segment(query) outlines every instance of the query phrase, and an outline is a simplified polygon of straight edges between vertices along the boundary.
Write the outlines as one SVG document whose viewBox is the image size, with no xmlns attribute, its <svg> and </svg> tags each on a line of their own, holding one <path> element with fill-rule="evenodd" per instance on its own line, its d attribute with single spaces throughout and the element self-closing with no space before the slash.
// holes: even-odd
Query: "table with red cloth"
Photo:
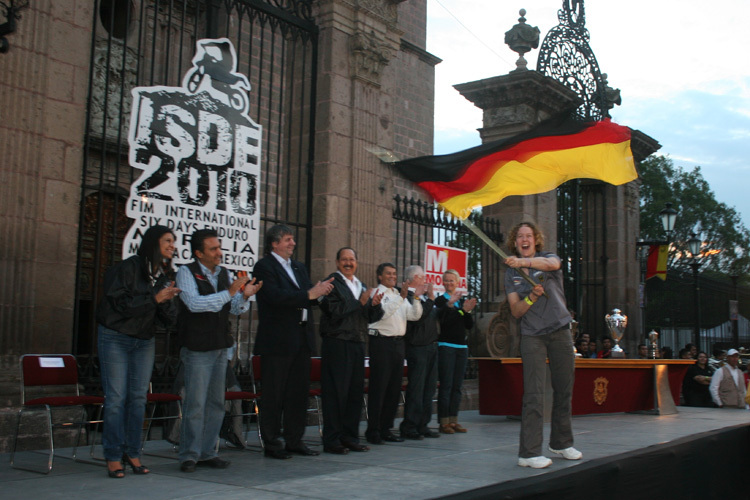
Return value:
<svg viewBox="0 0 750 500">
<path fill-rule="evenodd" d="M 672 397 L 674 405 L 678 405 L 682 381 L 689 366 L 695 364 L 695 360 L 637 359 L 592 359 L 576 358 L 572 410 L 573 415 L 658 410 L 660 406 L 667 408 L 672 406 L 668 398 Z M 484 415 L 521 415 L 523 388 L 522 358 L 474 358 L 479 362 L 479 412 Z"/>
</svg>

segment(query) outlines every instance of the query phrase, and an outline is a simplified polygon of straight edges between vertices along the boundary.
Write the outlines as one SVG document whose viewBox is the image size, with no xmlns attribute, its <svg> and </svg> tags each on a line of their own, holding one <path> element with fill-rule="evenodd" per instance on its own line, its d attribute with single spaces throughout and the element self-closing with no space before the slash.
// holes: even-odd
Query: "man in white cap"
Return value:
<svg viewBox="0 0 750 500">
<path fill-rule="evenodd" d="M 739 357 L 739 352 L 735 349 L 730 349 L 727 353 L 726 360 L 726 364 L 713 374 L 709 388 L 713 400 L 716 405 L 723 408 L 746 408 L 745 400 L 746 390 L 743 373 L 738 367 Z"/>
</svg>

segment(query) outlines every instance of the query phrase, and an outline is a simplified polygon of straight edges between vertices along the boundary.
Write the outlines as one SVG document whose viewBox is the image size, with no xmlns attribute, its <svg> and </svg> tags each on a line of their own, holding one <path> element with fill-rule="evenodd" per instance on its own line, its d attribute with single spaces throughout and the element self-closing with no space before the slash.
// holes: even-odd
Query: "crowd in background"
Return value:
<svg viewBox="0 0 750 500">
<path fill-rule="evenodd" d="M 700 407 L 729 407 L 750 408 L 750 377 L 748 373 L 748 364 L 750 364 L 750 352 L 743 347 L 726 350 L 715 347 L 710 358 L 706 352 L 699 351 L 696 345 L 689 343 L 678 351 L 677 359 L 695 360 L 695 364 L 690 366 L 683 380 L 680 397 L 680 403 L 685 406 Z M 581 358 L 612 359 L 613 339 L 604 335 L 599 344 L 586 333 L 582 333 L 575 340 L 576 356 Z M 673 350 L 670 346 L 662 346 L 652 356 L 646 344 L 638 344 L 635 357 L 623 352 L 625 358 L 638 359 L 674 359 Z M 734 380 L 733 387 L 729 381 Z"/>
</svg>

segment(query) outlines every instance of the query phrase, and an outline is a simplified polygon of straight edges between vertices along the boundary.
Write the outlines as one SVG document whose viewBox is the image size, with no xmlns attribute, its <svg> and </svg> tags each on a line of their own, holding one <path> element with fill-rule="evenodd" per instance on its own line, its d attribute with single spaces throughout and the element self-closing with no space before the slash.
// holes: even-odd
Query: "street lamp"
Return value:
<svg viewBox="0 0 750 500">
<path fill-rule="evenodd" d="M 661 218 L 664 231 L 666 235 L 666 239 L 669 240 L 674 228 L 678 212 L 672 208 L 672 203 L 666 203 L 665 208 L 661 210 L 659 214 Z"/>
<path fill-rule="evenodd" d="M 738 346 L 739 344 L 738 317 L 738 290 L 737 286 L 739 275 L 733 273 L 730 277 L 732 281 L 733 287 L 733 296 L 734 294 L 733 307 L 731 308 L 732 314 L 730 320 L 732 321 L 732 325 L 733 341 L 732 345 Z"/>
<path fill-rule="evenodd" d="M 670 239 L 673 232 L 678 212 L 672 207 L 673 203 L 666 203 L 664 208 L 659 213 L 665 235 L 665 241 L 640 241 L 636 242 L 637 249 L 639 250 L 638 254 L 640 261 L 641 274 L 640 293 L 641 321 L 642 331 L 645 339 L 646 331 L 646 319 L 645 310 L 647 301 L 646 298 L 646 284 L 645 286 L 647 267 L 647 261 L 649 249 L 652 245 L 666 245 L 670 244 Z"/>
<path fill-rule="evenodd" d="M 689 250 L 691 254 L 691 261 L 689 264 L 693 271 L 694 285 L 694 300 L 695 318 L 693 343 L 701 350 L 700 337 L 701 312 L 700 309 L 700 290 L 698 274 L 698 270 L 701 265 L 700 258 L 699 259 L 702 245 L 702 241 L 693 233 L 691 237 L 687 242 Z"/>
</svg>

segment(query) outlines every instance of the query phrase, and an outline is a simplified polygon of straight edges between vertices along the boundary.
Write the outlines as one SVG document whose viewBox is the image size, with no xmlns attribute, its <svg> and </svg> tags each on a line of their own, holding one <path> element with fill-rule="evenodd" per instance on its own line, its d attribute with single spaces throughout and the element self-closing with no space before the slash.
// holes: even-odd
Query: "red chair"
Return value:
<svg viewBox="0 0 750 500">
<path fill-rule="evenodd" d="M 146 455 L 166 458 L 177 459 L 176 455 L 167 455 L 142 451 L 145 449 L 145 443 L 149 439 L 152 426 L 154 420 L 182 420 L 181 398 L 179 395 L 170 393 L 153 393 L 153 386 L 150 382 L 147 395 L 146 414 L 143 421 L 146 425 L 146 429 L 143 435 L 141 445 L 141 451 Z M 157 405 L 165 405 L 176 404 L 177 412 L 173 415 L 169 415 L 164 412 L 159 417 L 155 416 Z M 90 452 L 91 457 L 97 460 L 104 461 L 105 457 L 95 456 L 95 449 L 99 442 L 101 436 L 98 432 L 98 422 L 95 431 L 95 436 L 92 442 Z M 177 452 L 177 445 L 172 448 Z"/>
<path fill-rule="evenodd" d="M 151 382 L 149 385 L 149 391 L 147 395 L 147 409 L 148 413 L 144 420 L 147 424 L 146 432 L 143 437 L 141 449 L 143 451 L 146 441 L 149 439 L 153 421 L 158 420 L 162 421 L 167 420 L 182 420 L 182 409 L 181 404 L 182 400 L 179 395 L 171 393 L 154 393 Z M 164 411 L 161 416 L 155 417 L 157 405 L 168 406 L 172 404 L 176 405 L 176 414 L 170 415 Z M 145 455 L 172 458 L 178 458 L 176 457 L 144 452 Z"/>
<path fill-rule="evenodd" d="M 84 425 L 101 423 L 101 414 L 104 398 L 100 396 L 92 396 L 80 395 L 78 383 L 78 370 L 75 357 L 68 354 L 27 354 L 20 357 L 21 397 L 22 408 L 18 412 L 16 429 L 10 461 L 12 467 L 47 474 L 52 470 L 54 459 L 54 428 L 77 426 L 78 430 L 72 458 L 77 461 L 76 453 Z M 49 453 L 46 471 L 17 466 L 15 462 L 15 455 L 23 413 L 45 411 L 49 438 Z M 79 420 L 53 423 L 52 414 L 54 410 L 76 407 L 81 407 L 81 416 Z M 43 396 L 30 399 L 28 392 L 45 393 L 61 393 L 67 390 L 76 394 L 67 396 Z M 96 416 L 93 420 L 87 416 L 87 409 L 96 408 Z"/>
<path fill-rule="evenodd" d="M 313 398 L 315 402 L 315 408 L 308 408 L 308 413 L 312 412 L 316 414 L 319 434 L 322 438 L 322 414 L 321 403 L 322 391 L 318 388 L 309 388 L 309 397 Z M 261 381 L 262 368 L 261 363 L 261 357 L 257 355 L 252 357 L 252 382 L 253 390 L 258 399 L 262 398 L 262 390 L 259 391 L 256 385 L 256 381 Z M 319 383 L 321 378 L 321 358 L 317 357 L 311 357 L 310 372 L 310 381 Z M 262 441 L 260 433 L 260 425 L 258 431 L 262 446 Z M 261 420 L 259 415 L 258 420 Z"/>
<path fill-rule="evenodd" d="M 239 414 L 232 415 L 232 417 L 239 417 L 243 418 L 243 424 L 245 421 L 245 417 L 250 417 L 255 416 L 257 424 L 257 435 L 261 451 L 265 448 L 261 437 L 260 424 L 260 414 L 258 402 L 261 396 L 256 387 L 256 379 L 260 379 L 260 356 L 253 356 L 250 368 L 252 385 L 253 392 L 245 391 L 225 391 L 225 401 L 235 401 L 239 400 L 248 403 L 250 410 Z M 248 446 L 246 441 L 244 446 Z M 249 419 L 246 421 L 249 423 Z"/>
<path fill-rule="evenodd" d="M 322 391 L 318 385 L 318 388 L 309 388 L 309 397 L 313 398 L 315 402 L 315 408 L 309 408 L 307 413 L 315 413 L 317 417 L 317 422 L 319 433 L 322 439 L 322 420 L 321 401 Z M 310 374 L 310 382 L 317 382 L 319 386 L 321 379 L 321 357 L 311 357 Z"/>
<path fill-rule="evenodd" d="M 363 390 L 364 397 L 363 398 L 363 404 L 365 416 L 365 420 L 369 419 L 368 407 L 369 397 L 369 382 L 370 374 L 369 357 L 365 357 L 365 381 L 366 383 Z"/>
<path fill-rule="evenodd" d="M 225 401 L 235 401 L 239 400 L 248 403 L 250 407 L 250 411 L 244 412 L 237 414 L 233 414 L 232 417 L 239 417 L 243 418 L 243 424 L 245 416 L 246 417 L 256 416 L 257 426 L 258 426 L 257 433 L 259 444 L 262 450 L 264 447 L 260 430 L 260 415 L 258 401 L 260 395 L 256 393 L 245 391 L 225 391 Z M 248 446 L 245 441 L 245 446 Z"/>
<path fill-rule="evenodd" d="M 369 358 L 365 358 L 365 379 L 368 383 L 364 388 L 364 393 L 365 397 L 363 399 L 364 404 L 365 418 L 369 419 L 368 410 L 369 386 L 370 369 L 369 362 Z M 402 383 L 401 388 L 401 402 L 399 403 L 399 407 L 405 404 L 405 394 L 408 383 Z M 404 362 L 403 377 L 408 379 L 408 367 L 405 360 Z"/>
</svg>

